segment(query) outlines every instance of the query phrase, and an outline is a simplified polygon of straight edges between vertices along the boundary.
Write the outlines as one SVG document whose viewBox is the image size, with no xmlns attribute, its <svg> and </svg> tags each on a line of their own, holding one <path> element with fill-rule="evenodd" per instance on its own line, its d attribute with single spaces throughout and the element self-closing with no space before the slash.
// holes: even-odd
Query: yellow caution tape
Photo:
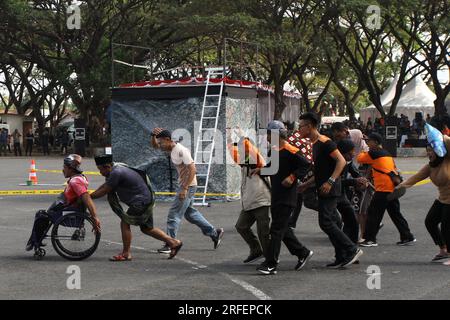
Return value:
<svg viewBox="0 0 450 320">
<path fill-rule="evenodd" d="M 59 190 L 13 190 L 1 191 L 0 189 L 0 196 L 10 196 L 31 195 L 48 195 L 59 194 L 65 190 L 61 189 Z M 204 195 L 214 197 L 238 196 L 240 195 L 238 194 L 215 193 L 205 193 L 207 194 L 200 193 L 196 193 L 195 196 L 202 196 Z M 155 192 L 156 195 L 160 195 L 165 196 L 170 195 L 172 196 L 177 194 L 174 192 Z M 96 190 L 89 190 L 90 194 Z"/>
<path fill-rule="evenodd" d="M 49 173 L 57 173 L 62 174 L 62 170 L 51 170 L 41 169 L 37 169 L 36 172 Z M 101 174 L 99 172 L 83 171 L 83 174 L 88 175 L 96 175 L 100 176 Z"/>
<path fill-rule="evenodd" d="M 0 189 L 0 196 L 10 196 L 29 195 L 46 195 L 59 194 L 64 191 L 62 190 L 19 190 L 5 191 L 1 191 Z"/>
<path fill-rule="evenodd" d="M 425 180 L 424 180 L 420 182 L 419 181 L 416 185 L 415 183 L 415 186 L 419 186 L 427 184 L 431 182 L 431 180 L 429 179 Z"/>
</svg>

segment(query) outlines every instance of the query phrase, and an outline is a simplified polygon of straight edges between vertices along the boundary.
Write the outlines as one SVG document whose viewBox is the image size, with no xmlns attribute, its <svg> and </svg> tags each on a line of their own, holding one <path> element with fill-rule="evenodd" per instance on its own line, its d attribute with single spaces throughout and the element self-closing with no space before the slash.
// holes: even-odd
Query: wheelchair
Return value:
<svg viewBox="0 0 450 320">
<path fill-rule="evenodd" d="M 96 250 L 100 241 L 101 233 L 93 231 L 95 224 L 90 215 L 85 211 L 63 210 L 58 212 L 41 210 L 37 214 L 37 219 L 41 218 L 41 229 L 35 230 L 41 235 L 38 239 L 37 244 L 33 246 L 34 252 L 34 258 L 41 261 L 46 254 L 46 250 L 43 247 L 42 240 L 50 238 L 53 247 L 58 255 L 68 260 L 77 261 L 85 259 L 91 256 Z"/>
</svg>

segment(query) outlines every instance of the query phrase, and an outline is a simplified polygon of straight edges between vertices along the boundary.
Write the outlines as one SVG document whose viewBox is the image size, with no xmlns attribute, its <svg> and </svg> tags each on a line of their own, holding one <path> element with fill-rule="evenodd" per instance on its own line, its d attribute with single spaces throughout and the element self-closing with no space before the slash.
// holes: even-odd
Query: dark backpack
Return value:
<svg viewBox="0 0 450 320">
<path fill-rule="evenodd" d="M 400 174 L 393 171 L 391 171 L 387 173 L 377 169 L 373 167 L 371 168 L 377 172 L 388 175 L 391 179 L 392 183 L 393 181 L 394 186 L 396 186 L 403 182 L 403 178 Z"/>
</svg>

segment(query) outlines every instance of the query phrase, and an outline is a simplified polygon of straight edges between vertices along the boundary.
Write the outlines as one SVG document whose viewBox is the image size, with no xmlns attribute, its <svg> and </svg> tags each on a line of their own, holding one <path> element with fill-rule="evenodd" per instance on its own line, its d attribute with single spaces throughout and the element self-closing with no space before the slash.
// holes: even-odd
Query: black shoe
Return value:
<svg viewBox="0 0 450 320">
<path fill-rule="evenodd" d="M 442 262 L 447 260 L 450 259 L 450 254 L 441 255 L 443 254 L 439 254 L 437 255 L 433 258 L 431 262 Z"/>
<path fill-rule="evenodd" d="M 340 266 L 344 268 L 352 264 L 356 261 L 357 261 L 359 257 L 363 254 L 363 252 L 362 250 L 358 248 L 355 253 L 354 253 L 345 259 L 344 260 Z"/>
<path fill-rule="evenodd" d="M 384 226 L 385 225 L 381 222 L 379 225 L 379 230 L 381 230 Z"/>
<path fill-rule="evenodd" d="M 169 254 L 171 253 L 171 249 L 166 243 L 163 247 L 157 250 L 158 253 Z"/>
<path fill-rule="evenodd" d="M 402 241 L 396 243 L 397 245 L 402 246 L 406 246 L 411 245 L 417 241 L 414 237 L 413 239 L 404 240 L 400 240 Z"/>
<path fill-rule="evenodd" d="M 301 258 L 300 257 L 296 266 L 295 265 L 295 270 L 297 271 L 301 269 L 302 269 L 309 259 L 313 256 L 314 253 L 311 249 L 308 254 L 305 256 Z"/>
<path fill-rule="evenodd" d="M 255 261 L 261 258 L 262 256 L 263 258 L 263 254 L 261 252 L 259 253 L 252 253 L 242 262 L 245 263 L 250 263 Z"/>
<path fill-rule="evenodd" d="M 256 270 L 265 275 L 273 275 L 277 273 L 276 267 L 274 266 L 272 267 L 268 266 L 264 263 L 257 268 L 258 269 Z"/>
<path fill-rule="evenodd" d="M 359 242 L 359 246 L 366 247 L 377 247 L 378 245 L 378 243 L 373 241 L 368 241 L 366 240 L 364 241 L 360 243 Z"/>
<path fill-rule="evenodd" d="M 327 268 L 333 269 L 337 269 L 341 267 L 342 263 L 342 261 L 337 260 L 334 262 L 326 265 Z"/>
<path fill-rule="evenodd" d="M 223 228 L 218 228 L 220 229 L 216 229 L 217 234 L 216 238 L 213 239 L 214 247 L 214 249 L 217 249 L 221 242 L 222 237 L 223 237 L 224 232 Z"/>
<path fill-rule="evenodd" d="M 27 243 L 25 250 L 27 251 L 31 251 L 33 248 L 33 244 L 29 242 L 30 243 Z"/>
</svg>

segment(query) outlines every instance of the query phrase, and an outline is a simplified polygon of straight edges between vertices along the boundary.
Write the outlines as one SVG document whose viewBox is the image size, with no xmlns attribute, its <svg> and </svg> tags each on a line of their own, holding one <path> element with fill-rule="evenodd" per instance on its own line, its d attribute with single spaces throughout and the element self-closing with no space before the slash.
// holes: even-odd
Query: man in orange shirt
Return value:
<svg viewBox="0 0 450 320">
<path fill-rule="evenodd" d="M 390 217 L 400 234 L 400 242 L 397 242 L 397 245 L 408 245 L 417 241 L 410 231 L 407 221 L 402 215 L 400 211 L 400 203 L 398 199 L 388 201 L 388 195 L 394 191 L 394 185 L 389 174 L 391 172 L 397 173 L 397 169 L 394 161 L 392 157 L 382 146 L 383 138 L 378 133 L 373 133 L 368 136 L 367 143 L 369 147 L 369 152 L 363 152 L 358 155 L 357 161 L 362 164 L 368 164 L 372 166 L 372 174 L 376 191 L 369 206 L 368 213 L 368 219 L 365 230 L 365 241 L 359 244 L 365 247 L 374 247 L 378 246 L 376 236 L 379 230 L 379 226 L 383 218 L 386 208 Z"/>
</svg>

